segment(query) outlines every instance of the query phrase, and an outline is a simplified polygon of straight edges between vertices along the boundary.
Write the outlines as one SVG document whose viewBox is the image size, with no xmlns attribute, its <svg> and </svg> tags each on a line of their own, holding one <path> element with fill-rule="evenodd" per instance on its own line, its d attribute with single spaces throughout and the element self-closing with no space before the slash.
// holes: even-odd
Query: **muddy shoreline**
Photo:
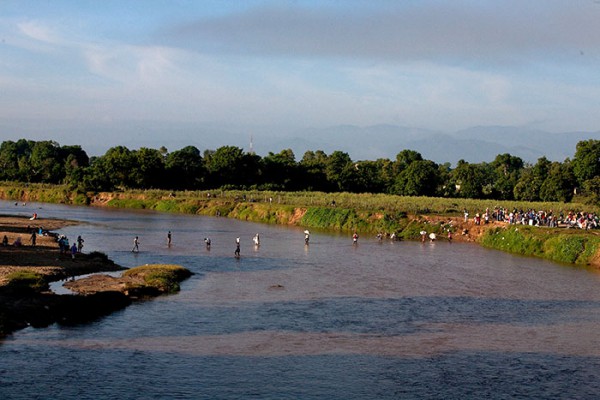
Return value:
<svg viewBox="0 0 600 400">
<path fill-rule="evenodd" d="M 116 278 L 99 275 L 77 281 L 70 282 L 70 289 L 79 294 L 56 294 L 47 289 L 38 290 L 23 284 L 14 278 L 14 273 L 30 273 L 39 274 L 46 283 L 92 273 L 125 270 L 101 253 L 94 253 L 61 254 L 54 231 L 63 227 L 78 224 L 74 221 L 51 219 L 39 219 L 31 220 L 25 217 L 0 215 L 0 238 L 7 237 L 8 245 L 0 245 L 0 338 L 15 331 L 29 326 L 38 327 L 46 327 L 55 323 L 70 325 L 90 322 L 125 307 L 135 300 L 160 295 L 161 291 L 141 284 L 130 277 Z M 31 240 L 31 231 L 40 227 L 49 232 L 44 235 L 36 235 L 35 246 Z M 13 245 L 20 238 L 21 245 Z M 107 279 L 111 281 L 112 285 L 106 285 Z"/>
</svg>

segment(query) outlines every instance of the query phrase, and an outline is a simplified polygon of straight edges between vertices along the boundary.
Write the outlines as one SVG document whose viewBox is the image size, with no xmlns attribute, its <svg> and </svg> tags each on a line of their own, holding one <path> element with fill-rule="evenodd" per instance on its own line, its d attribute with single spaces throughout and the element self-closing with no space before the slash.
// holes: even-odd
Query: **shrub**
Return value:
<svg viewBox="0 0 600 400">
<path fill-rule="evenodd" d="M 153 264 L 133 268 L 124 272 L 123 276 L 127 276 L 141 279 L 144 285 L 155 289 L 163 293 L 175 293 L 179 291 L 179 282 L 185 279 L 191 275 L 190 271 L 180 266 L 165 264 Z"/>
</svg>

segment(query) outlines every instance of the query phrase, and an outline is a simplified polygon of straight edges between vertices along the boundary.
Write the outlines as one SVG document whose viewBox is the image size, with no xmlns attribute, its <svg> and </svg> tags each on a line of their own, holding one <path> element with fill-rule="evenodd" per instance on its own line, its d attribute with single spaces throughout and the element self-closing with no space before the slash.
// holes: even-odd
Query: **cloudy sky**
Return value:
<svg viewBox="0 0 600 400">
<path fill-rule="evenodd" d="M 119 144 L 150 147 L 176 139 L 201 146 L 205 132 L 233 132 L 240 135 L 268 133 L 284 138 L 304 129 L 344 125 L 365 126 L 387 124 L 451 132 L 478 125 L 522 126 L 551 132 L 600 130 L 600 0 L 471 0 L 338 1 L 114 0 L 1 0 L 0 5 L 0 140 L 53 139 L 62 144 L 78 144 L 106 149 Z"/>
</svg>

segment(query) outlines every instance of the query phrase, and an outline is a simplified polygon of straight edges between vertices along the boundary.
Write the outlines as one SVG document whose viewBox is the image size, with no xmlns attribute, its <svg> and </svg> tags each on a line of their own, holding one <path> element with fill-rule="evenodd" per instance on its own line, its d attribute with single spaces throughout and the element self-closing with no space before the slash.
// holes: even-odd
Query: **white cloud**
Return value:
<svg viewBox="0 0 600 400">
<path fill-rule="evenodd" d="M 17 26 L 20 32 L 27 37 L 38 41 L 50 44 L 59 44 L 61 41 L 60 37 L 53 29 L 46 25 L 38 21 L 32 20 L 22 22 L 18 23 Z"/>
</svg>

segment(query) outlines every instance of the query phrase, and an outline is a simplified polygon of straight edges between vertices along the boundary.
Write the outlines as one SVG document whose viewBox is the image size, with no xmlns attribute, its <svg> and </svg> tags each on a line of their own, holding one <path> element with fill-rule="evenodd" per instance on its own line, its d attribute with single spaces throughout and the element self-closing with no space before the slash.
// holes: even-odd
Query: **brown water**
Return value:
<svg viewBox="0 0 600 400">
<path fill-rule="evenodd" d="M 215 218 L 38 205 L 26 210 L 0 202 L 0 212 L 37 210 L 40 216 L 71 217 L 88 223 L 62 231 L 70 237 L 84 236 L 87 251 L 100 249 L 124 267 L 159 261 L 183 265 L 197 274 L 183 284 L 181 293 L 138 304 L 91 324 L 74 327 L 55 326 L 45 329 L 25 329 L 0 344 L 0 398 L 74 398 L 118 397 L 123 398 L 340 398 L 596 398 L 600 392 L 600 275 L 596 272 L 497 252 L 466 244 L 379 241 L 363 236 L 356 247 L 349 236 L 312 232 L 310 246 L 304 246 L 303 228 L 276 227 Z M 130 253 L 133 236 L 140 235 L 140 254 Z M 241 237 L 241 259 L 234 259 L 235 237 Z M 255 248 L 250 238 L 259 231 L 262 245 Z M 173 246 L 166 247 L 166 231 L 173 231 Z M 213 244 L 209 252 L 202 243 L 210 235 Z"/>
</svg>

